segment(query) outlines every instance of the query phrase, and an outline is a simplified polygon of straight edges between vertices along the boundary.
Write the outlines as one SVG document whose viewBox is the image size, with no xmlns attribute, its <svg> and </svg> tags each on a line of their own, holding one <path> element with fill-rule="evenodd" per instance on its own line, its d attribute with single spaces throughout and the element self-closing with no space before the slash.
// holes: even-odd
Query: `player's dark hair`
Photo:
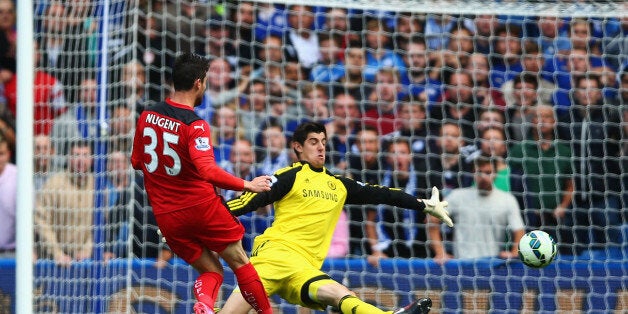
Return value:
<svg viewBox="0 0 628 314">
<path fill-rule="evenodd" d="M 309 133 L 323 133 L 327 139 L 326 129 L 324 125 L 318 122 L 304 122 L 297 126 L 293 134 L 292 141 L 304 145 L 305 142 Z M 295 154 L 299 155 L 295 149 Z"/>
<path fill-rule="evenodd" d="M 198 79 L 203 80 L 206 76 L 209 69 L 209 60 L 199 55 L 192 53 L 185 53 L 177 57 L 172 70 L 173 86 L 175 91 L 186 91 L 192 89 L 194 82 Z"/>
</svg>

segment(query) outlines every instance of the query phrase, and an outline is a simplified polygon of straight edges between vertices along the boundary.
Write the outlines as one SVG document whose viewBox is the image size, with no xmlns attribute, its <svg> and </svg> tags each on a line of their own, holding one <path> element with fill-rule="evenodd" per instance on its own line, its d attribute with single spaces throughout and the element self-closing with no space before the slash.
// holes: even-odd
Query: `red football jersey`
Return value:
<svg viewBox="0 0 628 314">
<path fill-rule="evenodd" d="M 376 127 L 380 135 L 385 135 L 393 132 L 398 129 L 398 123 L 400 122 L 396 121 L 394 113 L 389 112 L 385 113 L 380 112 L 379 109 L 376 108 L 366 111 L 362 119 L 366 125 L 370 125 Z"/>
<path fill-rule="evenodd" d="M 42 71 L 36 71 L 34 78 L 34 133 L 35 135 L 44 134 L 50 134 L 53 124 L 55 118 L 66 110 L 66 103 L 63 90 L 63 87 L 55 77 Z M 9 110 L 16 116 L 17 110 L 16 106 L 17 100 L 17 75 L 14 75 L 11 80 L 5 84 L 5 90 Z"/>
<path fill-rule="evenodd" d="M 243 190 L 245 181 L 232 175 L 221 168 L 216 164 L 212 147 L 209 124 L 194 113 L 193 108 L 167 100 L 166 101 L 150 107 L 142 113 L 137 123 L 135 134 L 131 161 L 134 168 L 143 171 L 146 190 L 155 214 L 160 214 L 190 207 L 205 203 L 221 204 L 221 200 L 216 194 L 214 186 L 224 189 L 235 190 Z"/>
</svg>

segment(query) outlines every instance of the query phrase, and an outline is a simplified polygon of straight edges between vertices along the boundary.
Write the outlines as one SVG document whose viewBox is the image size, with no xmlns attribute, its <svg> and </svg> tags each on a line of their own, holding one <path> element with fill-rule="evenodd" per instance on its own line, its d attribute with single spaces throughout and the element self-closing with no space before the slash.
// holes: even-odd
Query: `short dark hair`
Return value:
<svg viewBox="0 0 628 314">
<path fill-rule="evenodd" d="M 337 46 L 341 46 L 342 44 L 342 39 L 340 35 L 335 33 L 331 33 L 327 31 L 323 32 L 321 32 L 317 33 L 319 44 L 324 41 L 325 41 L 329 40 L 334 42 Z"/>
<path fill-rule="evenodd" d="M 322 133 L 327 137 L 326 129 L 324 125 L 318 122 L 311 122 L 307 121 L 298 125 L 293 134 L 292 141 L 300 144 L 304 145 L 305 142 L 309 133 Z M 295 149 L 295 154 L 299 155 L 298 154 Z"/>
<path fill-rule="evenodd" d="M 96 144 L 94 140 L 89 138 L 78 138 L 80 139 L 73 138 L 75 139 L 71 139 L 67 140 L 67 154 L 71 154 L 71 153 L 74 148 L 78 148 L 89 147 L 91 152 L 95 152 L 95 144 Z"/>
<path fill-rule="evenodd" d="M 251 80 L 246 87 L 245 92 L 246 94 L 250 94 L 251 92 L 252 87 L 255 85 L 261 84 L 265 86 L 264 91 L 266 94 L 266 81 L 260 78 L 256 78 L 252 80 Z"/>
<path fill-rule="evenodd" d="M 501 120 L 501 121 L 505 121 L 504 112 L 494 107 L 491 107 L 487 108 L 481 108 L 478 116 L 481 121 L 481 116 L 486 113 L 494 113 L 500 116 Z"/>
<path fill-rule="evenodd" d="M 500 35 L 508 35 L 514 37 L 521 37 L 522 30 L 520 26 L 509 24 L 500 24 L 496 29 L 494 33 L 496 37 L 500 37 Z"/>
<path fill-rule="evenodd" d="M 620 83 L 624 81 L 623 80 L 628 78 L 628 65 L 627 65 L 623 67 L 619 73 L 619 79 Z"/>
<path fill-rule="evenodd" d="M 485 154 L 482 154 L 474 158 L 474 169 L 476 170 L 483 166 L 487 165 L 487 164 L 491 165 L 495 170 L 496 168 L 496 158 L 493 157 Z"/>
<path fill-rule="evenodd" d="M 4 132 L 0 128 L 0 144 L 5 143 L 9 144 L 8 143 L 8 141 Z"/>
<path fill-rule="evenodd" d="M 288 10 L 291 11 L 293 11 L 295 6 L 301 6 L 310 11 L 313 11 L 313 7 L 311 5 L 297 4 L 292 4 L 288 6 Z"/>
<path fill-rule="evenodd" d="M 469 80 L 471 82 L 473 82 L 473 78 L 470 72 L 461 70 L 454 70 L 450 68 L 449 68 L 444 71 L 443 76 L 444 74 L 444 80 L 446 83 L 446 85 L 450 85 L 451 87 L 451 78 L 455 75 L 462 75 L 466 76 Z"/>
<path fill-rule="evenodd" d="M 363 53 L 364 51 L 364 45 L 361 39 L 353 39 L 348 42 L 346 49 L 360 49 Z"/>
<path fill-rule="evenodd" d="M 414 97 L 413 95 L 407 95 L 398 103 L 397 108 L 401 108 L 403 106 L 409 105 L 422 112 L 426 112 L 426 102 L 423 100 L 418 99 L 418 97 Z"/>
<path fill-rule="evenodd" d="M 415 34 L 411 36 L 410 39 L 409 43 L 417 44 L 422 45 L 427 48 L 427 44 L 423 35 L 421 34 Z"/>
<path fill-rule="evenodd" d="M 198 79 L 203 80 L 206 76 L 209 69 L 209 60 L 199 55 L 192 53 L 184 53 L 176 58 L 172 71 L 173 85 L 175 91 L 186 91 L 192 89 L 194 82 Z"/>
<path fill-rule="evenodd" d="M 411 145 L 408 139 L 404 137 L 394 137 L 394 138 L 386 143 L 385 144 L 385 148 L 384 150 L 388 152 L 391 148 L 393 145 L 400 144 L 405 145 L 409 148 L 410 152 L 412 149 Z"/>
<path fill-rule="evenodd" d="M 282 133 L 284 130 L 283 126 L 277 118 L 272 117 L 270 118 L 262 124 L 261 129 L 263 131 L 264 131 L 271 128 L 279 128 Z"/>
<path fill-rule="evenodd" d="M 523 52 L 524 54 L 535 55 L 541 53 L 538 43 L 537 43 L 534 41 L 530 40 L 526 40 L 523 45 Z"/>
<path fill-rule="evenodd" d="M 539 88 L 539 81 L 538 77 L 530 73 L 523 73 L 523 74 L 515 76 L 513 80 L 513 86 L 515 86 L 520 83 L 525 83 L 532 84 L 535 90 Z"/>
<path fill-rule="evenodd" d="M 596 74 L 587 74 L 585 75 L 578 75 L 574 76 L 574 86 L 575 88 L 579 88 L 580 83 L 584 80 L 588 80 L 596 82 L 598 88 L 601 89 L 603 86 L 600 76 Z"/>
<path fill-rule="evenodd" d="M 484 139 L 485 136 L 487 132 L 491 131 L 495 131 L 499 133 L 502 137 L 505 142 L 507 139 L 505 132 L 503 128 L 491 127 L 489 127 L 485 129 L 480 131 L 480 135 L 479 139 Z"/>
<path fill-rule="evenodd" d="M 366 131 L 375 132 L 379 137 L 379 132 L 378 128 L 374 125 L 370 124 L 366 124 L 368 125 L 365 125 L 356 132 L 359 133 Z"/>
</svg>

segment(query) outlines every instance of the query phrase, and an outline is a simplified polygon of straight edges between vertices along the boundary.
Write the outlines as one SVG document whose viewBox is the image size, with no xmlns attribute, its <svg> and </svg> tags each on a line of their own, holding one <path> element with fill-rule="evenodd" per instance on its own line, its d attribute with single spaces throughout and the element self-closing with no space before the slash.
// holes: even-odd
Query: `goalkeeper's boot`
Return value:
<svg viewBox="0 0 628 314">
<path fill-rule="evenodd" d="M 194 314 L 214 314 L 214 310 L 202 302 L 198 302 L 193 306 Z"/>
<path fill-rule="evenodd" d="M 431 299 L 426 297 L 427 298 L 422 298 L 418 300 L 411 303 L 405 307 L 397 310 L 392 313 L 394 314 L 424 314 L 429 313 L 430 309 L 431 309 L 432 303 Z"/>
</svg>

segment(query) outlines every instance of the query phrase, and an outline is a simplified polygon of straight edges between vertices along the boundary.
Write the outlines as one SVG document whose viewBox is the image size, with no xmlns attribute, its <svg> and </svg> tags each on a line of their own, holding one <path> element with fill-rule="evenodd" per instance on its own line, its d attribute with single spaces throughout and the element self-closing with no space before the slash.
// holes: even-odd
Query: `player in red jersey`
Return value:
<svg viewBox="0 0 628 314">
<path fill-rule="evenodd" d="M 171 98 L 150 107 L 142 113 L 137 123 L 131 160 L 133 167 L 144 172 L 145 187 L 159 227 L 173 251 L 198 271 L 200 275 L 194 283 L 194 292 L 198 301 L 194 307 L 195 313 L 213 313 L 213 307 L 223 280 L 223 268 L 218 258 L 222 257 L 233 271 L 245 299 L 259 313 L 272 313 L 268 297 L 256 271 L 251 264 L 241 244 L 244 228 L 236 217 L 232 215 L 216 192 L 215 187 L 232 190 L 258 192 L 270 191 L 270 176 L 262 176 L 246 181 L 236 177 L 221 169 L 215 162 L 212 147 L 209 124 L 194 113 L 193 108 L 200 104 L 206 87 L 208 60 L 195 54 L 186 53 L 178 57 L 173 68 L 174 91 Z"/>
</svg>

